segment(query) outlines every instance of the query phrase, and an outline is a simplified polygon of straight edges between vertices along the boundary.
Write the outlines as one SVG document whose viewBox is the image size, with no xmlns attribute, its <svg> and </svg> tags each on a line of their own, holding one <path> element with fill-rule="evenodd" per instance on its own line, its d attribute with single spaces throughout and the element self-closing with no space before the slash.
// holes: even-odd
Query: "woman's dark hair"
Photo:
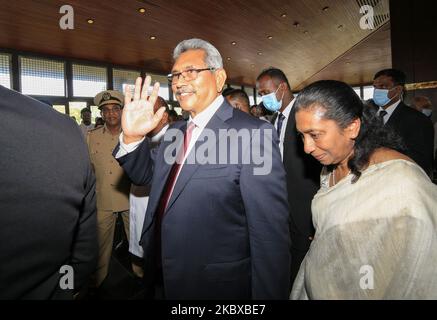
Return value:
<svg viewBox="0 0 437 320">
<path fill-rule="evenodd" d="M 296 100 L 294 107 L 296 111 L 321 107 L 326 111 L 323 116 L 323 118 L 335 121 L 340 128 L 344 129 L 354 120 L 358 118 L 361 120 L 361 126 L 359 134 L 355 140 L 354 151 L 354 156 L 349 160 L 348 165 L 354 177 L 352 181 L 354 183 L 358 180 L 361 175 L 362 170 L 368 165 L 370 156 L 377 148 L 384 147 L 404 152 L 405 148 L 401 138 L 391 130 L 384 127 L 381 120 L 377 118 L 375 113 L 369 107 L 365 107 L 360 98 L 350 86 L 343 82 L 331 80 L 324 80 L 313 83 L 302 90 Z M 327 168 L 332 171 L 334 167 L 332 166 Z"/>
</svg>

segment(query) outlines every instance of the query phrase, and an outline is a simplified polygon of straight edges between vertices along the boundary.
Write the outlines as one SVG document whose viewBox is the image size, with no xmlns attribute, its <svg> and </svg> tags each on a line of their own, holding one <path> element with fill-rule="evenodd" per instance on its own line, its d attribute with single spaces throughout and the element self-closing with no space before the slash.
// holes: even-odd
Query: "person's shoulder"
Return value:
<svg viewBox="0 0 437 320">
<path fill-rule="evenodd" d="M 94 128 L 90 130 L 89 129 L 89 133 L 93 133 L 95 134 L 101 132 L 102 134 L 104 127 L 105 126 L 100 126 L 95 128 Z"/>
<path fill-rule="evenodd" d="M 90 138 L 95 138 L 103 134 L 104 128 L 104 126 L 100 126 L 100 127 L 95 128 L 88 131 L 88 133 L 87 133 Z"/>
<path fill-rule="evenodd" d="M 384 162 L 398 159 L 413 162 L 414 164 L 414 161 L 410 158 L 404 154 L 392 149 L 386 148 L 379 148 L 374 151 L 370 157 L 370 163 L 373 164 L 383 163 Z"/>
<path fill-rule="evenodd" d="M 425 180 L 431 183 L 427 175 L 420 166 L 407 156 L 395 150 L 386 148 L 379 148 L 370 156 L 370 166 L 374 165 L 379 169 L 385 172 L 387 178 L 386 182 L 389 183 L 389 180 L 397 179 L 405 188 L 408 184 L 413 185 L 420 185 Z"/>
<path fill-rule="evenodd" d="M 402 102 L 399 106 L 406 119 L 408 119 L 423 122 L 421 123 L 432 125 L 432 123 L 430 119 L 421 112 L 409 106 Z"/>
<path fill-rule="evenodd" d="M 233 115 L 232 120 L 236 127 L 251 129 L 264 129 L 268 128 L 272 129 L 273 128 L 272 124 L 266 121 L 260 119 L 244 112 L 240 110 L 234 109 L 233 111 Z"/>
</svg>

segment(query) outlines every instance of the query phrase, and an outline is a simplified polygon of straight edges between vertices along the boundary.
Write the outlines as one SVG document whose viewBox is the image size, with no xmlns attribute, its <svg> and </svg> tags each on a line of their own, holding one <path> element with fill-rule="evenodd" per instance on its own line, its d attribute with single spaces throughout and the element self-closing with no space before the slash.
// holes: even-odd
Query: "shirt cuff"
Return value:
<svg viewBox="0 0 437 320">
<path fill-rule="evenodd" d="M 119 142 L 120 146 L 118 151 L 115 157 L 117 159 L 122 157 L 136 150 L 139 145 L 145 140 L 145 137 L 139 141 L 130 143 L 131 144 L 125 144 L 123 141 L 123 133 L 121 133 L 119 137 Z"/>
</svg>

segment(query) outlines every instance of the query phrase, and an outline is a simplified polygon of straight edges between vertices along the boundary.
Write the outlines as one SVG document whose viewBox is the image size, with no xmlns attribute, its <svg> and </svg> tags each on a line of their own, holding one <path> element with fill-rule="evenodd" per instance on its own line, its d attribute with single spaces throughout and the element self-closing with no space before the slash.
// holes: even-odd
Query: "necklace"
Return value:
<svg viewBox="0 0 437 320">
<path fill-rule="evenodd" d="M 332 186 L 336 185 L 336 181 L 335 176 L 336 167 L 335 167 L 332 172 Z M 345 175 L 348 176 L 350 174 L 351 170 L 349 169 L 348 173 Z"/>
</svg>

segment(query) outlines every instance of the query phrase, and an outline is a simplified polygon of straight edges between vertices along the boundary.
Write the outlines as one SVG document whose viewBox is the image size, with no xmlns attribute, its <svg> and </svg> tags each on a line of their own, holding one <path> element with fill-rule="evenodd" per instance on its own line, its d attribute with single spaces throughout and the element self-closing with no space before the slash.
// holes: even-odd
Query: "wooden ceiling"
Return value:
<svg viewBox="0 0 437 320">
<path fill-rule="evenodd" d="M 382 24 L 387 20 L 388 0 L 271 0 L 267 1 L 255 0 L 248 1 L 238 0 L 153 0 L 149 1 L 123 0 L 90 1 L 86 0 L 13 0 L 0 0 L 0 48 L 13 49 L 58 56 L 106 62 L 129 67 L 140 67 L 155 73 L 168 74 L 172 65 L 171 52 L 180 40 L 195 37 L 202 38 L 213 43 L 222 54 L 230 83 L 241 85 L 254 85 L 257 76 L 261 70 L 270 66 L 281 68 L 287 75 L 293 87 L 299 88 L 311 81 L 321 78 L 341 79 L 351 84 L 369 83 L 374 72 L 391 64 L 389 24 Z M 367 3 L 374 4 L 381 23 L 375 30 L 361 30 L 359 23 L 362 16 L 359 11 L 361 5 Z M 74 30 L 63 30 L 59 27 L 60 7 L 67 3 L 74 8 Z M 146 8 L 144 15 L 138 12 L 138 8 Z M 95 19 L 93 24 L 86 23 L 89 18 Z M 352 65 L 345 64 L 348 57 Z M 156 40 L 150 40 L 150 36 L 156 36 Z"/>
<path fill-rule="evenodd" d="M 373 82 L 374 74 L 378 71 L 392 66 L 390 32 L 390 23 L 388 22 L 383 26 L 346 52 L 313 76 L 303 82 L 294 89 L 301 90 L 307 85 L 319 80 L 328 79 L 343 81 L 353 85 L 369 84 Z"/>
</svg>

